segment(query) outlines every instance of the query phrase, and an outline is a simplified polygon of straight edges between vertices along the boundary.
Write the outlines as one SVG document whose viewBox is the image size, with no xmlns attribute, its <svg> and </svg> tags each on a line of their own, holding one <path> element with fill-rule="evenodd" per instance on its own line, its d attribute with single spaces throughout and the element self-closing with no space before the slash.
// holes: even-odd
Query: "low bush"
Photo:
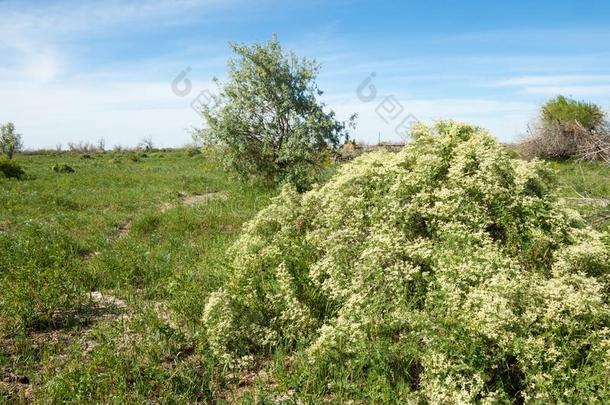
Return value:
<svg viewBox="0 0 610 405">
<path fill-rule="evenodd" d="M 293 371 L 303 390 L 317 389 L 319 395 L 331 399 L 342 389 L 341 398 L 387 398 L 388 391 L 401 401 L 413 403 L 496 403 L 500 402 L 579 403 L 602 402 L 610 396 L 610 307 L 608 303 L 610 252 L 601 235 L 587 227 L 577 213 L 564 208 L 553 196 L 554 183 L 546 164 L 513 159 L 489 134 L 479 128 L 454 122 L 440 122 L 433 127 L 415 126 L 412 141 L 399 153 L 380 152 L 367 154 L 344 166 L 328 183 L 302 195 L 289 186 L 251 222 L 229 253 L 234 259 L 228 284 L 210 295 L 203 314 L 209 348 L 222 363 L 239 364 L 252 356 L 281 350 L 293 354 Z M 340 376 L 341 384 L 328 384 L 330 376 Z"/>
<path fill-rule="evenodd" d="M 559 159 L 577 158 L 587 160 L 605 159 L 610 161 L 610 130 L 606 121 L 604 112 L 598 105 L 570 99 L 559 95 L 542 106 L 539 119 L 530 127 L 527 135 L 520 148 L 523 154 L 528 157 Z"/>
<path fill-rule="evenodd" d="M 14 178 L 21 179 L 25 174 L 24 170 L 21 167 L 17 162 L 1 157 L 0 158 L 0 175 L 1 175 L 7 178 Z"/>
<path fill-rule="evenodd" d="M 53 171 L 57 173 L 74 173 L 75 171 L 72 167 L 66 164 L 55 164 L 52 168 Z"/>
</svg>

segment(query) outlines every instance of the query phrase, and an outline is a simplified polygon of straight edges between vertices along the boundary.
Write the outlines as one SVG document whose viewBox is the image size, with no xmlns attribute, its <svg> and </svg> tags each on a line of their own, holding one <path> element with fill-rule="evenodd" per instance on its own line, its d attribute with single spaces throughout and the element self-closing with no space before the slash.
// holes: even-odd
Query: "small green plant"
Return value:
<svg viewBox="0 0 610 405">
<path fill-rule="evenodd" d="M 9 160 L 12 158 L 15 152 L 19 152 L 23 147 L 22 136 L 15 132 L 15 127 L 12 122 L 8 122 L 7 124 L 0 126 L 0 153 L 5 154 Z"/>
<path fill-rule="evenodd" d="M 85 160 L 92 159 L 92 156 L 89 154 L 82 154 L 80 158 Z"/>
<path fill-rule="evenodd" d="M 140 162 L 140 157 L 136 154 L 131 154 L 129 157 L 129 159 L 133 162 Z"/>
<path fill-rule="evenodd" d="M 64 163 L 65 164 L 56 164 L 52 166 L 52 170 L 56 173 L 74 173 L 75 171 L 72 167 Z"/>
<path fill-rule="evenodd" d="M 0 156 L 0 174 L 7 178 L 15 178 L 19 179 L 23 177 L 25 173 L 21 166 L 16 162 Z"/>
</svg>

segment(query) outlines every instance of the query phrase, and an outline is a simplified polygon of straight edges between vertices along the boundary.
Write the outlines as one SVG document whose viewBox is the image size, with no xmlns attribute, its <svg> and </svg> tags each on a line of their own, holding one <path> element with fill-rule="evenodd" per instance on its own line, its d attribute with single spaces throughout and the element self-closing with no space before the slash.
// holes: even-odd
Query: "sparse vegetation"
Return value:
<svg viewBox="0 0 610 405">
<path fill-rule="evenodd" d="M 316 180 L 316 176 L 329 164 L 332 151 L 338 147 L 342 139 L 347 137 L 347 129 L 353 120 L 347 123 L 336 121 L 334 111 L 327 111 L 326 106 L 316 98 L 322 94 L 315 81 L 319 68 L 317 62 L 285 52 L 275 36 L 270 42 L 250 46 L 237 44 L 230 45 L 236 56 L 229 61 L 228 81 L 220 86 L 220 95 L 202 109 L 208 126 L 200 133 L 206 144 L 220 144 L 224 149 L 228 165 L 243 177 L 258 175 L 274 182 L 290 182 L 301 190 L 306 189 Z"/>
<path fill-rule="evenodd" d="M 16 162 L 0 156 L 0 175 L 7 178 L 14 178 L 19 179 L 23 177 L 25 173 L 21 166 Z"/>
</svg>

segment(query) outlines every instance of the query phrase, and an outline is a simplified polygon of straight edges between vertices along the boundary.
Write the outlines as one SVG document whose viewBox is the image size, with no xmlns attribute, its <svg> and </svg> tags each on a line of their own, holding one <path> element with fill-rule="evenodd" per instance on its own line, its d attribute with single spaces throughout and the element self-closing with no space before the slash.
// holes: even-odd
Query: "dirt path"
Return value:
<svg viewBox="0 0 610 405">
<path fill-rule="evenodd" d="M 222 192 L 212 192 L 208 193 L 196 194 L 191 195 L 181 194 L 182 201 L 182 205 L 190 207 L 202 205 L 206 204 L 213 200 L 223 200 L 227 198 L 226 193 Z M 160 212 L 166 212 L 177 207 L 177 204 L 165 203 L 160 206 Z"/>
</svg>

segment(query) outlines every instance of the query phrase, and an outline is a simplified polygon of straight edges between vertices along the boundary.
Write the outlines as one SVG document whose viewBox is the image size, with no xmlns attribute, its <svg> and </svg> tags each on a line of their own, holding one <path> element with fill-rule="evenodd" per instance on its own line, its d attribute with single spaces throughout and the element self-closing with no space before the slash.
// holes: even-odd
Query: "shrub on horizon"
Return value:
<svg viewBox="0 0 610 405">
<path fill-rule="evenodd" d="M 11 178 L 22 179 L 25 173 L 21 166 L 16 162 L 0 156 L 0 174 L 7 178 Z"/>
<path fill-rule="evenodd" d="M 606 115 L 602 108 L 596 104 L 570 99 L 563 96 L 559 96 L 548 101 L 541 107 L 539 119 L 528 129 L 528 134 L 519 147 L 527 157 L 532 157 L 556 159 L 566 159 L 573 158 L 587 160 L 605 159 L 610 161 L 610 130 L 606 121 Z"/>
</svg>

